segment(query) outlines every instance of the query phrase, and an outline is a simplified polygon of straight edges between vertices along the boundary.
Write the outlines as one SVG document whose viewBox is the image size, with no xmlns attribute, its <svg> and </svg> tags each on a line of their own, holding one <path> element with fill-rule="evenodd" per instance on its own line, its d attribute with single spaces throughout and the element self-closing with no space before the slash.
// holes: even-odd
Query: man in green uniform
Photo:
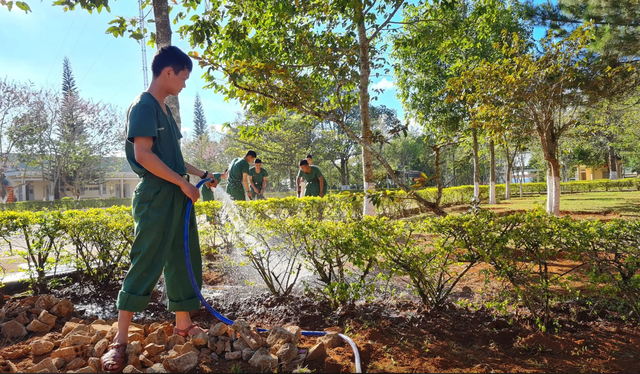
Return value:
<svg viewBox="0 0 640 374">
<path fill-rule="evenodd" d="M 304 193 L 305 185 L 304 180 L 302 177 L 302 172 L 300 169 L 299 171 L 296 178 L 297 192 L 297 197 L 301 198 L 299 197 L 305 196 Z M 311 154 L 307 154 L 306 159 L 308 163 L 309 166 L 313 166 L 312 161 L 312 156 Z"/>
<path fill-rule="evenodd" d="M 302 178 L 306 181 L 306 186 L 304 196 L 315 196 L 324 197 L 327 191 L 327 185 L 322 173 L 317 166 L 310 166 L 307 160 L 304 159 L 299 162 L 301 172 L 300 174 Z"/>
<path fill-rule="evenodd" d="M 227 179 L 229 175 L 226 168 L 225 171 L 221 173 L 217 173 L 209 174 L 208 178 L 209 177 L 213 179 L 211 182 L 201 186 L 201 194 L 203 201 L 214 201 L 214 194 L 211 188 L 215 188 L 218 186 L 222 179 Z"/>
<path fill-rule="evenodd" d="M 226 192 L 230 195 L 233 200 L 240 201 L 244 201 L 248 198 L 250 201 L 251 197 L 251 192 L 248 180 L 248 175 L 250 167 L 249 164 L 253 162 L 256 159 L 257 155 L 255 151 L 249 150 L 243 158 L 237 158 L 231 161 L 228 168 L 229 172 L 228 181 Z"/>
<path fill-rule="evenodd" d="M 179 142 L 181 134 L 169 108 L 163 103 L 168 95 L 178 95 L 184 87 L 192 69 L 192 62 L 189 56 L 173 45 L 159 48 L 152 61 L 153 79 L 147 91 L 136 97 L 128 110 L 125 147 L 126 157 L 133 171 L 142 178 L 132 196 L 132 213 L 135 225 L 134 241 L 130 252 L 131 266 L 125 278 L 117 299 L 118 317 L 118 330 L 107 352 L 101 359 L 103 372 L 121 371 L 126 363 L 126 349 L 128 342 L 128 331 L 134 312 L 143 311 L 147 306 L 154 288 L 162 272 L 164 272 L 166 290 L 169 301 L 168 310 L 176 312 L 175 333 L 187 337 L 203 331 L 192 323 L 189 312 L 200 308 L 200 302 L 189 280 L 183 248 L 183 228 L 188 200 L 197 201 L 200 195 L 198 189 L 187 180 L 188 173 L 205 179 L 209 173 L 192 166 L 184 161 Z M 202 285 L 202 266 L 195 212 L 192 210 L 190 217 L 189 247 L 193 269 L 198 285 Z"/>
<path fill-rule="evenodd" d="M 254 193 L 254 200 L 265 199 L 263 195 L 267 182 L 268 173 L 267 173 L 266 169 L 262 168 L 262 163 L 260 159 L 255 159 L 254 167 L 250 168 L 248 173 L 250 186 Z"/>
</svg>

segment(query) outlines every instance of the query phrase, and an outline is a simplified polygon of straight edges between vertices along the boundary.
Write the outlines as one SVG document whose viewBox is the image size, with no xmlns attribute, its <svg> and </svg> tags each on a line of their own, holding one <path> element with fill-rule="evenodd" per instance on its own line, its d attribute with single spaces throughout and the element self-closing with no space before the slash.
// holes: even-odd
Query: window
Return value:
<svg viewBox="0 0 640 374">
<path fill-rule="evenodd" d="M 106 194 L 107 192 L 106 184 L 102 184 L 102 194 Z"/>
</svg>

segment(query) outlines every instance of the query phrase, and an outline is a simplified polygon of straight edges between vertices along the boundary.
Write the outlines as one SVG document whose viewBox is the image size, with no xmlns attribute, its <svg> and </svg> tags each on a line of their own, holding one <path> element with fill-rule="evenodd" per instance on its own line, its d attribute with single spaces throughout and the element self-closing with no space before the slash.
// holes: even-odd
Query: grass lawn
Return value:
<svg viewBox="0 0 640 374">
<path fill-rule="evenodd" d="M 567 214 L 571 213 L 600 215 L 601 214 L 615 214 L 627 218 L 640 218 L 640 192 L 636 191 L 614 192 L 598 192 L 567 194 L 561 195 L 560 202 L 560 209 L 562 214 Z M 520 198 L 514 197 L 510 200 L 499 201 L 499 204 L 492 206 L 485 204 L 481 205 L 485 208 L 500 212 L 528 210 L 534 209 L 536 206 L 545 207 L 546 199 L 546 195 L 538 195 Z M 517 197 L 517 191 L 512 195 Z"/>
</svg>

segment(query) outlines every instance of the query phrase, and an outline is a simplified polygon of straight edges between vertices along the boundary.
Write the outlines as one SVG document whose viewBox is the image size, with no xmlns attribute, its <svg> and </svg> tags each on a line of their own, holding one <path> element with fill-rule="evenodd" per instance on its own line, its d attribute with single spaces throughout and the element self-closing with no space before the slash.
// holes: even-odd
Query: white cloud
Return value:
<svg viewBox="0 0 640 374">
<path fill-rule="evenodd" d="M 395 82 L 387 80 L 388 79 L 384 78 L 378 82 L 371 85 L 372 90 L 373 89 L 387 89 L 392 90 L 396 88 L 395 86 Z"/>
</svg>

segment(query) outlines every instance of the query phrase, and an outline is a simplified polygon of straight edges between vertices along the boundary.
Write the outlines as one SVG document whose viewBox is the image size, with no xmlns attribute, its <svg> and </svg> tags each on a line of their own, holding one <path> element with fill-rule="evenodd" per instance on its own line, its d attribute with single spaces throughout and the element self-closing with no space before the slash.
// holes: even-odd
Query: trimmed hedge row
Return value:
<svg viewBox="0 0 640 374">
<path fill-rule="evenodd" d="M 60 200 L 50 201 L 23 201 L 11 203 L 6 203 L 0 204 L 0 211 L 31 211 L 54 210 L 88 209 L 95 208 L 106 208 L 114 206 L 131 206 L 131 198 L 117 198 L 95 199 L 83 199 L 77 200 L 70 198 L 64 198 Z"/>
</svg>

